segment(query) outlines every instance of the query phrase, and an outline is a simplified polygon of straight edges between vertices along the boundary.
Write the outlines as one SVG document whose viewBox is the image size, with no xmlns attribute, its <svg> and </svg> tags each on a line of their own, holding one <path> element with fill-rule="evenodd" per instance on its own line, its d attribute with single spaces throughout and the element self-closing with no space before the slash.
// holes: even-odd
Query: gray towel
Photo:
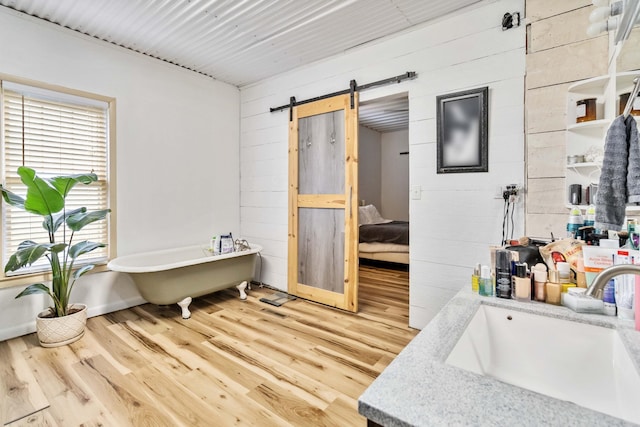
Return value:
<svg viewBox="0 0 640 427">
<path fill-rule="evenodd" d="M 612 123 L 607 133 L 605 145 L 603 165 L 596 200 L 596 216 L 595 227 L 604 230 L 621 230 L 625 221 L 625 209 L 628 202 L 632 203 L 640 202 L 640 150 L 637 127 L 634 118 L 630 116 L 625 120 L 623 116 L 618 116 Z"/>
<path fill-rule="evenodd" d="M 629 158 L 627 180 L 627 185 L 628 203 L 640 203 L 640 139 L 639 137 L 637 123 L 633 116 L 630 115 L 626 120 L 627 132 L 629 143 Z"/>
</svg>

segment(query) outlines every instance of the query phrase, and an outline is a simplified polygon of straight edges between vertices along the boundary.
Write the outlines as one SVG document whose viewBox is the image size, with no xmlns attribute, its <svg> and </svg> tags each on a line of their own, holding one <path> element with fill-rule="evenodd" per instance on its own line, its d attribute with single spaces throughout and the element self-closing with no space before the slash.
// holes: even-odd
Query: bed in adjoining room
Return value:
<svg viewBox="0 0 640 427">
<path fill-rule="evenodd" d="M 383 218 L 374 205 L 368 205 L 359 208 L 359 258 L 364 259 L 402 264 L 409 264 L 409 222 L 405 221 L 396 221 Z"/>
</svg>

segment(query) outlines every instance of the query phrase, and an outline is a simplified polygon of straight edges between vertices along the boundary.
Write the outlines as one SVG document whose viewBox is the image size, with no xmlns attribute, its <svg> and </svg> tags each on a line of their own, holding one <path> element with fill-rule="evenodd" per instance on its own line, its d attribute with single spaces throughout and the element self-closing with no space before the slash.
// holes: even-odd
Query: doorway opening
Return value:
<svg viewBox="0 0 640 427">
<path fill-rule="evenodd" d="M 383 321 L 394 321 L 408 325 L 409 297 L 409 104 L 407 92 L 360 102 L 358 140 L 359 192 L 359 242 L 358 247 L 360 264 L 359 305 L 363 311 L 372 312 Z"/>
</svg>

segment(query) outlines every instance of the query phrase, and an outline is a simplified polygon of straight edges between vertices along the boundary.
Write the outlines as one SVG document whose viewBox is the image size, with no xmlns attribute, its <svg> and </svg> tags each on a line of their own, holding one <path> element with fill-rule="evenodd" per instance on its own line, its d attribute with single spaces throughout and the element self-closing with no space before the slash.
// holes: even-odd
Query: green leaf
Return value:
<svg viewBox="0 0 640 427">
<path fill-rule="evenodd" d="M 59 228 L 61 224 L 65 222 L 67 218 L 77 213 L 86 212 L 86 208 L 82 207 L 74 210 L 63 212 L 53 216 L 54 217 L 46 216 L 43 222 L 43 228 L 52 233 L 55 233 Z"/>
<path fill-rule="evenodd" d="M 63 251 L 68 245 L 65 243 L 61 243 L 57 244 L 49 245 L 49 251 L 53 253 L 59 253 Z"/>
<path fill-rule="evenodd" d="M 84 254 L 88 253 L 98 248 L 106 247 L 106 244 L 87 241 L 82 241 L 72 246 L 69 250 L 69 258 L 75 259 L 80 256 Z"/>
<path fill-rule="evenodd" d="M 38 245 L 38 243 L 34 241 L 30 240 L 25 240 L 18 245 L 18 250 L 22 250 L 28 248 L 29 248 L 35 245 Z"/>
<path fill-rule="evenodd" d="M 86 265 L 75 271 L 73 275 L 74 279 L 77 279 L 86 273 L 94 268 L 95 266 L 91 264 L 87 265 Z"/>
<path fill-rule="evenodd" d="M 77 213 L 68 217 L 66 221 L 67 225 L 71 230 L 75 231 L 79 231 L 87 225 L 96 221 L 104 219 L 109 212 L 110 214 L 111 209 L 106 209 L 89 212 L 85 212 Z"/>
<path fill-rule="evenodd" d="M 25 266 L 32 264 L 43 256 L 49 249 L 53 245 L 45 244 L 40 244 L 30 241 L 25 241 L 20 244 L 18 251 L 13 254 L 5 266 L 5 272 L 15 271 Z"/>
<path fill-rule="evenodd" d="M 4 187 L 0 186 L 0 190 L 5 201 L 10 205 L 25 210 L 25 205 L 24 207 L 25 202 L 24 198 L 3 188 Z"/>
<path fill-rule="evenodd" d="M 22 182 L 27 186 L 27 193 L 24 204 L 24 209 L 29 212 L 43 216 L 52 215 L 62 210 L 64 206 L 64 199 L 60 192 L 48 181 L 37 176 L 35 170 L 22 166 L 18 168 L 18 174 L 21 178 Z"/>
<path fill-rule="evenodd" d="M 46 286 L 43 284 L 33 284 L 24 289 L 21 293 L 20 293 L 14 298 L 16 299 L 20 298 L 24 296 L 36 294 L 43 294 L 43 293 L 48 295 L 51 296 L 50 289 Z"/>
<path fill-rule="evenodd" d="M 70 191 L 77 183 L 81 183 L 87 185 L 98 180 L 97 174 L 92 173 L 87 174 L 79 174 L 59 176 L 54 177 L 49 180 L 51 183 L 59 192 L 63 197 L 66 197 Z"/>
</svg>

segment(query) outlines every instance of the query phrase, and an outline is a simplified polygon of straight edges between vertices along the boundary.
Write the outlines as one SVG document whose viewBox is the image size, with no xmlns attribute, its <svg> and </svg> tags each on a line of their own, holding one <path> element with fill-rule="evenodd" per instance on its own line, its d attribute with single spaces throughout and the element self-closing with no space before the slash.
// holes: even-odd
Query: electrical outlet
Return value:
<svg viewBox="0 0 640 427">
<path fill-rule="evenodd" d="M 498 187 L 497 194 L 495 198 L 502 200 L 507 200 L 511 203 L 517 203 L 520 197 L 519 197 L 523 190 L 523 186 L 516 184 L 509 184 L 502 186 Z"/>
<path fill-rule="evenodd" d="M 412 201 L 413 200 L 419 200 L 421 199 L 422 187 L 419 185 L 415 185 L 411 187 L 411 191 L 410 192 Z"/>
</svg>

